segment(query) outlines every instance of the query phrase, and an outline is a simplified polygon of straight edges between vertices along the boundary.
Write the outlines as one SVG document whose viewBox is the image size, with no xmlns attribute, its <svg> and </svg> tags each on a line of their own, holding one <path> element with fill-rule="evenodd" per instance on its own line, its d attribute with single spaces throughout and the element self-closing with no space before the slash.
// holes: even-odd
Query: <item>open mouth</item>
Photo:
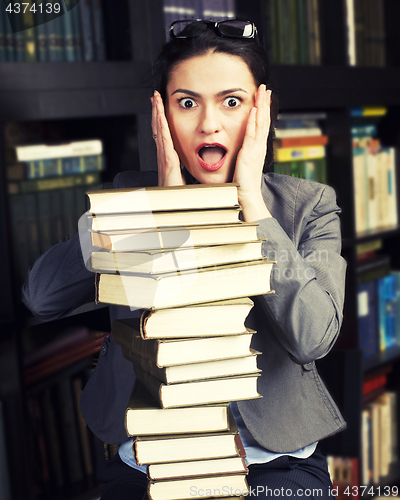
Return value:
<svg viewBox="0 0 400 500">
<path fill-rule="evenodd" d="M 222 145 L 218 144 L 203 144 L 198 148 L 197 152 L 198 159 L 202 167 L 207 170 L 217 170 L 222 167 L 225 161 L 227 150 Z"/>
</svg>

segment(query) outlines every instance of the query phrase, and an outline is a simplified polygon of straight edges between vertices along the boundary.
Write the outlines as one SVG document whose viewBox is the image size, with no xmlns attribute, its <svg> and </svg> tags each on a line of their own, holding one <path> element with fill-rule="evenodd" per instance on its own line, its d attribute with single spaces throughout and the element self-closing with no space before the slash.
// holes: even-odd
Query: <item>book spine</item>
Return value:
<svg viewBox="0 0 400 500">
<path fill-rule="evenodd" d="M 93 19 L 94 37 L 94 42 L 96 50 L 96 61 L 106 61 L 106 52 L 104 30 L 103 10 L 102 7 L 101 0 L 91 0 L 92 15 Z"/>
<path fill-rule="evenodd" d="M 38 60 L 36 40 L 35 39 L 35 28 L 31 27 L 34 26 L 34 14 L 28 7 L 23 15 L 24 31 L 23 30 L 25 45 L 25 62 L 35 62 Z"/>
<path fill-rule="evenodd" d="M 105 164 L 103 155 L 88 155 L 84 156 L 79 156 L 58 158 L 41 160 L 23 161 L 18 163 L 24 168 L 25 172 L 24 179 L 37 179 L 51 177 L 58 177 L 68 175 L 72 175 L 95 172 L 102 171 L 105 169 Z"/>
<path fill-rule="evenodd" d="M 16 48 L 15 43 L 16 39 L 13 33 L 10 22 L 8 16 L 4 12 L 5 16 L 5 20 L 4 18 L 5 26 L 6 49 L 7 57 L 7 62 L 14 62 L 21 59 L 17 59 L 16 52 Z M 24 51 L 23 54 L 24 56 Z"/>
<path fill-rule="evenodd" d="M 37 58 L 39 62 L 45 62 L 49 60 L 48 49 L 48 37 L 45 22 L 45 14 L 38 9 L 35 15 L 37 24 L 35 28 L 36 34 Z"/>
<path fill-rule="evenodd" d="M 64 0 L 66 8 L 66 13 L 62 16 L 63 22 L 63 39 L 65 51 L 65 60 L 69 62 L 74 62 L 76 59 L 74 39 L 73 19 L 73 15 L 71 11 L 72 1 L 70 0 Z"/>
<path fill-rule="evenodd" d="M 297 159 L 308 159 L 321 158 L 325 156 L 325 150 L 324 146 L 318 145 L 313 146 L 309 146 L 288 148 L 280 148 L 275 151 L 275 155 L 276 161 L 281 162 L 289 161 Z"/>
<path fill-rule="evenodd" d="M 155 400 L 160 404 L 161 408 L 164 408 L 162 397 L 162 382 L 145 370 L 138 364 L 134 364 L 134 369 L 135 375 L 139 381 L 143 384 Z"/>
<path fill-rule="evenodd" d="M 90 185 L 100 183 L 100 174 L 96 172 L 93 173 L 81 174 L 58 177 L 39 179 L 25 180 L 18 183 L 19 186 L 18 191 L 21 193 L 35 192 L 45 190 L 62 189 L 82 185 Z"/>
<path fill-rule="evenodd" d="M 73 38 L 75 57 L 75 61 L 83 61 L 83 44 L 81 32 L 81 13 L 79 5 L 75 5 L 71 11 L 72 16 Z"/>
<path fill-rule="evenodd" d="M 7 16 L 3 9 L 0 12 L 0 62 L 6 62 L 7 60 L 6 34 L 6 22 L 8 22 Z"/>
<path fill-rule="evenodd" d="M 61 434 L 63 447 L 65 452 L 68 478 L 71 483 L 75 483 L 83 479 L 83 469 L 79 444 L 79 439 L 77 425 L 75 418 L 75 412 L 72 391 L 69 378 L 65 378 L 56 385 L 56 395 L 58 414 L 63 431 Z"/>
<path fill-rule="evenodd" d="M 306 4 L 303 0 L 297 0 L 297 13 L 298 35 L 298 42 L 299 60 L 299 64 L 305 65 L 309 62 L 307 46 L 308 32 Z"/>
<path fill-rule="evenodd" d="M 131 350 L 129 350 L 125 347 L 121 346 L 123 355 L 128 361 L 132 362 L 135 371 L 135 367 L 138 367 L 138 369 L 149 373 L 159 380 L 165 384 L 168 384 L 167 373 L 167 368 L 160 368 L 155 364 L 151 361 L 144 358 L 138 355 Z"/>
<path fill-rule="evenodd" d="M 119 322 L 117 327 L 112 329 L 112 339 L 121 346 L 136 353 L 140 356 L 155 363 L 157 362 L 159 347 L 159 342 L 153 339 L 143 340 L 140 336 L 139 332 L 137 332 L 132 328 Z"/>
<path fill-rule="evenodd" d="M 90 62 L 95 60 L 94 42 L 93 35 L 92 15 L 91 11 L 90 0 L 80 0 L 79 4 L 80 8 L 81 20 L 81 32 L 83 43 L 83 57 L 86 62 Z"/>
</svg>

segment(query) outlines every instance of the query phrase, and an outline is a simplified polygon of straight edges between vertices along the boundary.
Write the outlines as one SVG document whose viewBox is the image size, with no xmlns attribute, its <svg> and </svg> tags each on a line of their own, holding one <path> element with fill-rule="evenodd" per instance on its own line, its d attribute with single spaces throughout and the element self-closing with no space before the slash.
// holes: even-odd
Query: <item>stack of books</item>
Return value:
<svg viewBox="0 0 400 500">
<path fill-rule="evenodd" d="M 307 113 L 279 113 L 275 127 L 274 150 L 274 158 L 275 162 L 274 169 L 275 173 L 306 179 L 327 184 L 326 146 L 329 140 L 328 136 L 323 134 L 320 121 L 326 119 L 326 113 L 321 113 L 309 112 Z"/>
<path fill-rule="evenodd" d="M 377 127 L 375 123 L 362 123 L 351 127 L 352 136 L 353 168 L 355 214 L 355 228 L 357 236 L 383 230 L 398 227 L 398 213 L 396 183 L 396 148 L 383 146 L 377 136 Z M 361 116 L 380 116 L 376 114 L 372 115 L 374 108 L 363 108 Z M 355 110 L 358 114 L 361 110 Z"/>
<path fill-rule="evenodd" d="M 141 309 L 140 318 L 114 320 L 111 333 L 113 340 L 121 346 L 124 357 L 132 362 L 136 380 L 126 415 L 125 425 L 128 435 L 133 436 L 133 452 L 138 465 L 146 464 L 149 481 L 148 496 L 152 499 L 186 499 L 195 496 L 238 496 L 247 494 L 245 455 L 229 402 L 260 397 L 257 391 L 257 380 L 260 375 L 256 360 L 258 353 L 249 347 L 255 331 L 245 328 L 244 322 L 254 303 L 248 297 L 271 292 L 270 279 L 273 263 L 262 257 L 262 241 L 256 237 L 257 224 L 241 223 L 236 184 L 220 184 L 109 190 L 88 193 L 91 208 L 88 216 L 92 247 L 87 266 L 96 273 L 96 301 Z"/>
</svg>

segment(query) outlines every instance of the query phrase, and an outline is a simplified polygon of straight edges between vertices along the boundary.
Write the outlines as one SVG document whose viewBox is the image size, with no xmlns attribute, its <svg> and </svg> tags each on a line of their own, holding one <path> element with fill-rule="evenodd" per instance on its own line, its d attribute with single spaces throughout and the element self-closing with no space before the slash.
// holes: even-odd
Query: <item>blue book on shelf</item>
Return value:
<svg viewBox="0 0 400 500">
<path fill-rule="evenodd" d="M 62 16 L 63 22 L 63 27 L 65 55 L 65 61 L 72 62 L 76 60 L 74 37 L 73 16 L 72 10 L 70 9 L 71 5 L 71 0 L 64 0 L 66 8 L 66 13 Z"/>
<path fill-rule="evenodd" d="M 5 26 L 6 49 L 7 58 L 7 62 L 14 62 L 18 59 L 16 57 L 16 53 L 15 44 L 16 40 L 14 35 L 7 15 L 5 15 L 5 20 L 4 18 Z"/>
<path fill-rule="evenodd" d="M 377 285 L 376 281 L 370 281 L 370 282 L 359 285 L 357 289 L 358 318 L 359 340 L 359 348 L 363 351 L 365 359 L 371 357 L 379 352 L 378 314 L 377 297 Z"/>
<path fill-rule="evenodd" d="M 397 296 L 396 291 L 396 277 L 392 274 L 381 278 L 377 281 L 378 289 L 379 319 L 379 328 L 380 350 L 382 351 L 396 344 L 396 300 Z"/>
<path fill-rule="evenodd" d="M 81 31 L 81 14 L 79 5 L 77 5 L 71 10 L 73 25 L 72 23 L 73 31 L 73 37 L 75 57 L 75 61 L 83 61 L 83 45 Z"/>
<path fill-rule="evenodd" d="M 5 25 L 6 17 L 6 13 L 2 10 L 0 10 L 0 62 L 6 62 L 7 60 L 6 36 Z"/>
<path fill-rule="evenodd" d="M 105 61 L 106 59 L 105 37 L 104 34 L 104 25 L 103 12 L 102 7 L 101 0 L 91 0 L 92 13 L 94 33 L 94 41 L 96 56 L 96 61 Z"/>
<path fill-rule="evenodd" d="M 396 344 L 400 346 L 400 272 L 398 271 L 392 271 L 391 275 L 392 274 L 395 278 L 396 282 L 395 288 L 396 286 L 396 340 Z"/>
<path fill-rule="evenodd" d="M 90 0 L 80 0 L 79 4 L 80 8 L 81 20 L 81 31 L 83 43 L 83 49 L 84 60 L 87 62 L 94 61 L 95 59 L 94 35 L 93 30 L 93 24 L 92 13 L 91 9 Z"/>
<path fill-rule="evenodd" d="M 366 124 L 364 125 L 355 125 L 351 127 L 351 130 L 352 136 L 358 137 L 361 136 L 376 136 L 377 134 L 377 128 L 375 124 Z"/>
<path fill-rule="evenodd" d="M 39 8 L 35 14 L 35 16 L 38 24 L 35 29 L 36 42 L 37 46 L 37 53 L 38 61 L 45 62 L 49 61 L 48 48 L 48 36 L 45 22 L 45 13 L 40 11 Z"/>
</svg>

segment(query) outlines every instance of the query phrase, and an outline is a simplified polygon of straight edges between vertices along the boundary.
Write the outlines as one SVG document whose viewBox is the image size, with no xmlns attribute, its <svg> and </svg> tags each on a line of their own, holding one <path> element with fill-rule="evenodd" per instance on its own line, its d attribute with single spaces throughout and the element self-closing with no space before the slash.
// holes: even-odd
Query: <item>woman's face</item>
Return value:
<svg viewBox="0 0 400 500">
<path fill-rule="evenodd" d="M 210 52 L 204 55 L 191 58 L 180 63 L 172 71 L 166 90 L 166 114 L 175 148 L 184 166 L 200 183 L 220 183 L 231 182 L 238 153 L 242 145 L 249 113 L 254 104 L 257 88 L 253 76 L 246 63 L 239 57 L 226 54 Z"/>
</svg>

